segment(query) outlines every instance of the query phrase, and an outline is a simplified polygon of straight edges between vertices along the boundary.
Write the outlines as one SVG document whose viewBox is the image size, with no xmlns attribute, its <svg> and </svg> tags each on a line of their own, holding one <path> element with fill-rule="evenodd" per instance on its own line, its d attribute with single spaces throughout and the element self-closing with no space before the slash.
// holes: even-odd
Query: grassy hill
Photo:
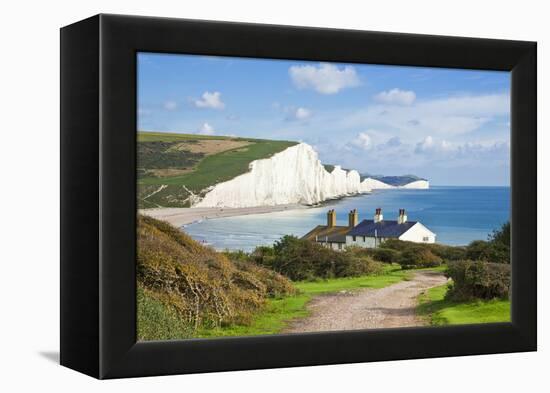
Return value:
<svg viewBox="0 0 550 393">
<path fill-rule="evenodd" d="M 137 140 L 138 144 L 138 199 L 140 208 L 159 207 L 185 207 L 190 206 L 192 195 L 201 195 L 205 189 L 218 183 L 229 180 L 248 171 L 250 163 L 255 160 L 267 158 L 287 148 L 296 144 L 296 142 L 241 138 L 222 136 L 207 136 L 192 134 L 180 134 L 145 132 L 139 132 Z"/>
<path fill-rule="evenodd" d="M 139 340 L 151 340 L 178 339 L 196 337 L 200 331 L 235 324 L 246 326 L 251 323 L 255 315 L 266 307 L 269 299 L 294 294 L 296 291 L 289 280 L 271 270 L 243 261 L 232 261 L 226 256 L 200 244 L 182 232 L 166 223 L 147 217 L 139 216 L 137 234 L 138 241 L 137 276 L 137 327 Z"/>
</svg>

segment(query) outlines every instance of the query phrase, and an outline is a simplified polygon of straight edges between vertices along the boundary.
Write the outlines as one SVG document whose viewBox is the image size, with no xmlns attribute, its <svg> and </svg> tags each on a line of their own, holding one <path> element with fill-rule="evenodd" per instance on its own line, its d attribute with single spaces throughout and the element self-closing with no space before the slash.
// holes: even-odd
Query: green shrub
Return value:
<svg viewBox="0 0 550 393">
<path fill-rule="evenodd" d="M 419 246 L 420 247 L 411 247 L 402 252 L 400 258 L 398 262 L 403 269 L 419 268 L 426 267 L 433 267 L 440 266 L 442 262 L 441 258 L 431 252 L 428 248 Z"/>
<path fill-rule="evenodd" d="M 176 338 L 184 339 L 193 337 L 193 327 L 180 317 L 177 311 L 161 301 L 156 299 L 153 292 L 149 291 L 138 285 L 137 292 L 137 335 L 140 340 L 166 340 Z"/>
<path fill-rule="evenodd" d="M 289 280 L 277 273 L 248 262 L 246 254 L 233 253 L 229 254 L 233 261 L 226 254 L 220 253 L 195 241 L 178 229 L 166 223 L 149 217 L 139 216 L 137 230 L 137 262 L 138 304 L 137 311 L 139 340 L 186 338 L 192 336 L 200 329 L 235 324 L 248 324 L 257 313 L 262 310 L 268 297 L 281 296 L 298 292 Z"/>
<path fill-rule="evenodd" d="M 489 242 L 481 240 L 475 240 L 468 245 L 466 249 L 466 259 L 471 260 L 482 260 L 486 261 L 490 260 L 491 254 L 491 246 Z"/>
<path fill-rule="evenodd" d="M 466 259 L 466 248 L 461 246 L 451 246 L 440 244 L 430 244 L 426 245 L 430 250 L 434 254 L 441 258 L 444 261 L 462 260 Z"/>
<path fill-rule="evenodd" d="M 477 240 L 469 244 L 466 249 L 466 259 L 471 260 L 487 261 L 494 263 L 510 263 L 510 249 L 508 246 L 498 243 L 494 243 L 489 241 Z"/>
<path fill-rule="evenodd" d="M 493 231 L 493 233 L 488 237 L 488 241 L 478 240 L 471 242 L 466 249 L 466 259 L 486 261 L 496 263 L 503 263 L 510 264 L 510 224 L 508 221 L 498 229 Z"/>
<path fill-rule="evenodd" d="M 346 277 L 380 273 L 382 267 L 380 263 L 375 261 L 361 249 L 354 247 L 349 248 L 344 251 L 336 251 L 311 241 L 300 239 L 294 236 L 284 236 L 271 247 L 258 247 L 250 256 L 251 260 L 258 264 L 271 269 L 295 281 L 313 280 L 340 277 Z"/>
<path fill-rule="evenodd" d="M 449 263 L 446 274 L 452 281 L 446 296 L 451 300 L 463 301 L 464 300 L 479 299 L 508 298 L 510 290 L 511 276 L 510 264 L 494 263 L 479 261 L 464 260 L 466 261 L 454 261 Z"/>
<path fill-rule="evenodd" d="M 418 245 L 417 243 L 409 242 L 396 239 L 387 239 L 387 240 L 382 243 L 381 242 L 380 248 L 386 249 L 390 249 L 401 252 Z"/>
<path fill-rule="evenodd" d="M 498 230 L 494 230 L 489 237 L 490 242 L 496 245 L 500 245 L 504 247 L 510 247 L 510 222 L 508 221 L 501 226 Z"/>
<path fill-rule="evenodd" d="M 345 258 L 343 259 L 346 262 L 337 267 L 338 270 L 335 275 L 337 277 L 348 277 L 366 275 L 375 275 L 383 273 L 383 264 L 379 261 L 376 260 L 364 252 L 367 249 L 358 247 L 348 247 L 343 253 Z"/>
<path fill-rule="evenodd" d="M 398 262 L 402 254 L 398 251 L 390 248 L 384 248 L 380 247 L 378 248 L 370 249 L 369 255 L 370 254 L 374 260 L 386 263 L 398 263 Z"/>
</svg>

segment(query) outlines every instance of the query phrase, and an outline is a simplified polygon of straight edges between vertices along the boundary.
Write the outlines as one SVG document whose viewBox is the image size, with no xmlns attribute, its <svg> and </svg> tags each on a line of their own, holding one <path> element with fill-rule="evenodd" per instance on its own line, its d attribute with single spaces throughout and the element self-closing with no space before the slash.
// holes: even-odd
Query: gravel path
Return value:
<svg viewBox="0 0 550 393">
<path fill-rule="evenodd" d="M 343 291 L 335 294 L 321 295 L 314 298 L 308 305 L 311 315 L 291 323 L 284 333 L 312 332 L 362 329 L 419 326 L 426 324 L 417 317 L 415 311 L 418 296 L 426 289 L 444 284 L 447 280 L 441 272 L 421 271 L 415 273 L 410 281 L 404 281 L 379 289 L 367 289 L 351 292 Z"/>
</svg>

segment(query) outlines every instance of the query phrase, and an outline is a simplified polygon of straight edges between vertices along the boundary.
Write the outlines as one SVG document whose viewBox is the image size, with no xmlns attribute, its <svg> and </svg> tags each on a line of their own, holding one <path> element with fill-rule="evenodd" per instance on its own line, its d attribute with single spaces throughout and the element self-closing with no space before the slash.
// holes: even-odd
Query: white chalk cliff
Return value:
<svg viewBox="0 0 550 393">
<path fill-rule="evenodd" d="M 429 181 L 427 180 L 418 180 L 412 182 L 398 187 L 398 188 L 411 189 L 429 189 Z"/>
<path fill-rule="evenodd" d="M 362 181 L 363 185 L 371 190 L 380 189 L 387 189 L 396 188 L 393 186 L 385 183 L 379 180 L 372 178 L 367 178 Z"/>
<path fill-rule="evenodd" d="M 396 186 L 388 184 L 376 179 L 372 178 L 367 178 L 361 183 L 372 190 L 385 189 L 429 189 L 429 180 L 417 180 L 404 185 Z"/>
<path fill-rule="evenodd" d="M 284 204 L 316 204 L 327 200 L 371 191 L 373 189 L 394 187 L 373 179 L 366 179 L 361 182 L 359 173 L 355 170 L 347 171 L 336 165 L 330 174 L 321 163 L 315 150 L 308 144 L 300 143 L 273 155 L 272 157 L 251 162 L 249 171 L 230 180 L 217 184 L 209 189 L 201 200 L 194 204 L 193 207 L 227 207 L 232 208 L 279 205 Z"/>
</svg>

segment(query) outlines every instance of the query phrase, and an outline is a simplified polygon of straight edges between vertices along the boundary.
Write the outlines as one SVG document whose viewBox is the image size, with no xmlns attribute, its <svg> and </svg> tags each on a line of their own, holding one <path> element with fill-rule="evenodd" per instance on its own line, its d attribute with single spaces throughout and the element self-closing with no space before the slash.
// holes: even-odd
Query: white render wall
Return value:
<svg viewBox="0 0 550 393">
<path fill-rule="evenodd" d="M 366 248 L 375 248 L 375 239 L 374 237 L 369 237 L 357 236 L 355 237 L 355 241 L 353 240 L 353 236 L 346 236 L 346 246 L 356 246 Z M 378 238 L 377 240 L 376 238 L 376 243 L 379 245 L 383 240 L 383 239 Z"/>
<path fill-rule="evenodd" d="M 346 249 L 345 248 L 345 244 L 341 243 L 331 242 L 326 243 L 324 242 L 319 242 L 317 243 L 323 246 L 323 247 L 330 248 L 337 251 Z M 339 244 L 343 244 L 342 245 L 340 249 Z"/>
<path fill-rule="evenodd" d="M 436 235 L 425 227 L 425 226 L 418 222 L 409 229 L 409 230 L 399 237 L 399 240 L 408 241 L 419 243 L 435 243 Z M 424 240 L 425 237 L 428 240 Z"/>
</svg>

